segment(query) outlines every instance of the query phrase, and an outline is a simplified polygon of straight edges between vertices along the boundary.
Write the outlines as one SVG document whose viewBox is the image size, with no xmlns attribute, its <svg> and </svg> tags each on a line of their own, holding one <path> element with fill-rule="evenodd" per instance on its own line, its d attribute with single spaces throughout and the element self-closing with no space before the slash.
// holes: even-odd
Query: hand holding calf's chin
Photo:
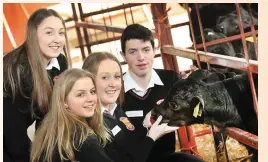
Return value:
<svg viewBox="0 0 268 162">
<path fill-rule="evenodd" d="M 151 111 L 147 113 L 145 117 L 143 122 L 143 126 L 148 129 L 149 128 L 152 126 L 151 119 Z"/>
<path fill-rule="evenodd" d="M 154 140 L 154 141 L 161 137 L 164 133 L 165 134 L 166 129 L 167 125 L 167 123 L 164 123 L 159 125 L 160 121 L 161 123 L 162 118 L 161 114 L 157 119 L 154 124 L 153 123 L 149 131 L 147 136 L 148 136 Z"/>
<path fill-rule="evenodd" d="M 147 113 L 145 117 L 143 122 L 143 126 L 148 129 L 149 128 L 152 126 L 151 119 L 151 111 Z M 159 100 L 158 100 L 156 104 L 158 105 L 162 103 L 164 100 L 165 99 L 161 99 Z"/>
</svg>

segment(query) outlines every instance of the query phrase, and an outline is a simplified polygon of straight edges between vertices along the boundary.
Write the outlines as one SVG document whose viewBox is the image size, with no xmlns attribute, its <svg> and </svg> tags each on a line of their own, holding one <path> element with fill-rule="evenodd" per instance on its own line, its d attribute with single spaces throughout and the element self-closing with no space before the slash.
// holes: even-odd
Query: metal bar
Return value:
<svg viewBox="0 0 268 162">
<path fill-rule="evenodd" d="M 111 17 L 110 12 L 108 12 L 109 16 L 110 25 L 113 26 L 112 20 Z M 113 34 L 113 38 L 115 38 L 115 34 L 116 33 L 112 32 Z"/>
<path fill-rule="evenodd" d="M 104 17 L 104 13 L 101 15 L 103 16 L 104 26 L 106 27 L 107 26 L 106 21 Z M 109 37 L 109 35 L 106 29 L 106 35 L 108 39 Z M 102 5 L 101 6 L 102 8 Z M 102 9 L 103 11 L 103 8 Z"/>
<path fill-rule="evenodd" d="M 125 9 L 127 8 L 122 9 L 124 10 L 124 14 L 126 25 L 127 27 L 128 25 L 128 23 L 126 13 Z"/>
<path fill-rule="evenodd" d="M 207 48 L 205 44 L 205 41 L 203 28 L 200 15 L 199 8 L 198 9 L 196 2 L 194 5 L 197 12 L 196 11 L 198 20 L 201 36 L 202 40 L 202 43 L 204 48 L 205 54 L 207 52 Z M 207 61 L 207 67 L 209 71 L 210 69 L 210 65 Z"/>
<path fill-rule="evenodd" d="M 195 154 L 197 153 L 198 156 L 198 153 L 195 140 L 195 135 L 194 137 L 193 132 L 191 126 L 186 126 L 186 128 L 189 140 L 189 143 L 192 148 L 192 153 Z"/>
<path fill-rule="evenodd" d="M 207 61 L 211 64 L 219 65 L 227 67 L 241 70 L 246 71 L 249 69 L 250 72 L 258 73 L 258 61 L 253 60 L 249 60 L 249 67 L 247 64 L 244 58 L 239 58 L 228 56 L 220 55 L 212 53 L 207 52 L 206 54 L 202 51 L 198 51 L 198 54 L 200 58 L 200 61 L 205 62 Z M 162 49 L 163 54 L 178 56 L 191 59 L 195 59 L 196 51 L 191 49 L 187 49 L 183 48 L 170 46 L 167 45 L 162 47 L 163 51 Z"/>
<path fill-rule="evenodd" d="M 83 60 L 86 58 L 84 48 L 82 45 L 83 44 L 82 40 L 82 36 L 81 33 L 80 28 L 76 27 L 76 29 L 75 27 L 78 38 L 79 46 L 81 50 L 81 53 Z M 77 20 L 78 22 L 77 12 L 76 14 L 75 4 L 73 3 L 71 3 L 73 15 L 73 18 L 76 24 Z"/>
<path fill-rule="evenodd" d="M 130 10 L 132 21 L 133 25 L 135 23 L 134 20 L 134 19 L 131 7 L 130 6 Z"/>
<path fill-rule="evenodd" d="M 83 28 L 84 38 L 87 45 L 88 54 L 91 53 L 91 49 L 89 45 L 90 44 L 89 37 L 88 33 L 86 28 Z M 80 16 L 81 21 L 85 21 L 85 20 L 82 15 L 83 15 L 83 10 L 81 4 L 82 3 L 78 3 L 78 5 Z"/>
<path fill-rule="evenodd" d="M 189 139 L 188 136 L 186 127 L 184 126 L 185 127 L 180 127 L 177 131 L 179 135 L 179 137 L 178 137 L 180 142 L 181 148 L 188 148 Z M 190 150 L 181 150 L 187 153 L 191 153 Z"/>
<path fill-rule="evenodd" d="M 160 3 L 155 3 L 151 4 L 151 10 L 154 22 L 155 28 L 156 30 L 157 28 L 157 32 L 160 33 L 160 38 L 162 38 L 158 40 L 161 45 L 173 45 L 173 42 L 170 28 L 168 27 L 169 23 L 169 22 L 166 11 L 166 4 Z M 177 72 L 179 72 L 179 70 L 176 57 L 175 56 L 163 55 L 162 56 L 163 64 L 165 69 L 173 70 Z M 158 21 L 160 20 L 164 21 L 162 22 Z M 161 47 L 161 53 L 163 53 Z"/>
<path fill-rule="evenodd" d="M 171 25 L 171 28 L 175 28 L 183 26 L 189 25 L 189 20 L 188 22 L 178 23 L 180 24 L 175 24 Z"/>
<path fill-rule="evenodd" d="M 84 14 L 84 17 L 86 17 L 100 14 L 109 12 L 116 11 L 118 10 L 127 8 L 132 7 L 139 6 L 144 4 L 148 4 L 146 3 L 128 3 L 130 4 L 125 4 L 114 7 L 108 8 L 101 11 L 97 11 L 86 14 Z"/>
<path fill-rule="evenodd" d="M 249 56 L 248 53 L 248 49 L 246 43 L 244 32 L 243 22 L 241 17 L 240 8 L 238 3 L 235 3 L 237 13 L 237 17 L 239 22 L 240 33 L 243 47 L 245 55 L 245 57 L 248 65 Z"/>
<path fill-rule="evenodd" d="M 200 59 L 198 54 L 197 53 L 196 42 L 194 32 L 191 18 L 190 13 L 190 11 L 188 3 L 186 5 L 187 10 L 186 8 L 188 15 L 190 28 L 192 37 L 193 44 L 195 51 L 195 60 L 197 60 L 198 67 L 201 69 Z"/>
<path fill-rule="evenodd" d="M 75 25 L 76 27 L 89 28 L 100 30 L 105 31 L 120 33 L 123 33 L 124 29 L 125 28 L 110 26 L 106 26 L 102 24 L 91 23 L 85 22 L 76 22 Z"/>
<path fill-rule="evenodd" d="M 131 4 L 126 4 L 113 7 L 105 9 L 105 10 L 96 11 L 94 12 L 86 13 L 82 16 L 85 18 L 96 15 L 109 12 L 115 11 L 126 8 L 138 6 L 145 4 L 149 4 L 147 3 L 129 3 Z M 73 18 L 69 18 L 64 20 L 66 22 L 68 22 L 73 20 Z"/>
<path fill-rule="evenodd" d="M 244 49 L 245 56 L 247 65 L 249 65 L 249 60 L 248 49 L 246 43 L 246 41 L 244 35 L 244 31 L 242 19 L 240 12 L 240 8 L 238 3 L 235 4 L 236 7 L 238 19 L 239 21 L 240 33 L 242 37 L 242 42 Z M 256 113 L 258 119 L 258 112 L 257 99 L 254 83 L 251 71 L 247 72 L 249 73 L 249 78 L 251 89 L 252 95 L 253 97 L 254 109 Z"/>
<path fill-rule="evenodd" d="M 202 130 L 194 133 L 193 132 L 193 136 L 198 137 L 208 134 L 211 134 L 212 132 L 211 128 L 209 129 Z"/>
<path fill-rule="evenodd" d="M 258 47 L 257 40 L 255 32 L 255 26 L 254 28 L 253 18 L 252 11 L 250 5 L 251 4 L 248 4 L 249 12 L 251 23 L 251 31 L 253 31 L 253 39 L 255 51 L 256 53 L 255 52 L 256 56 L 256 57 L 258 61 Z"/>
<path fill-rule="evenodd" d="M 78 22 L 74 24 L 76 25 L 72 26 L 69 26 L 68 29 L 72 29 L 74 27 L 78 27 L 89 28 L 105 31 L 120 33 L 124 33 L 123 32 L 125 28 L 120 27 L 116 27 L 112 25 L 109 26 L 109 25 L 106 26 L 102 24 L 93 23 L 93 21 L 92 19 L 92 23 L 86 22 Z M 156 37 L 156 35 L 154 31 L 152 31 L 154 37 Z"/>
<path fill-rule="evenodd" d="M 252 134 L 242 130 L 238 128 L 230 127 L 228 128 L 226 128 L 228 135 L 233 138 L 240 142 L 249 146 L 255 149 L 258 149 L 258 136 Z"/>
</svg>

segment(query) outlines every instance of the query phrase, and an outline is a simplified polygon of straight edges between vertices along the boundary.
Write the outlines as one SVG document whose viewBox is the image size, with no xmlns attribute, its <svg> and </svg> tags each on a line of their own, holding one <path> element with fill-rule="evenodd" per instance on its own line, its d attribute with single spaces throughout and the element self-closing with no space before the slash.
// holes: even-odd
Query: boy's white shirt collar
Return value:
<svg viewBox="0 0 268 162">
<path fill-rule="evenodd" d="M 52 58 L 46 68 L 46 70 L 50 70 L 54 67 L 58 69 L 59 71 L 60 69 L 60 68 L 57 58 Z"/>
<path fill-rule="evenodd" d="M 106 110 L 112 115 L 113 115 L 115 110 L 117 106 L 117 104 L 115 103 L 111 104 L 108 106 L 110 107 L 110 111 L 107 110 L 106 107 L 104 107 L 101 103 L 101 113 L 104 114 L 102 113 Z"/>
<path fill-rule="evenodd" d="M 141 88 L 131 76 L 128 71 L 123 75 L 124 85 L 125 92 L 130 91 L 128 90 L 135 89 L 137 91 L 143 91 L 143 92 L 148 90 L 149 88 L 154 87 L 154 84 L 158 85 L 162 85 L 162 86 L 164 85 L 159 76 L 153 68 L 152 70 L 152 74 L 148 85 L 146 89 Z"/>
</svg>

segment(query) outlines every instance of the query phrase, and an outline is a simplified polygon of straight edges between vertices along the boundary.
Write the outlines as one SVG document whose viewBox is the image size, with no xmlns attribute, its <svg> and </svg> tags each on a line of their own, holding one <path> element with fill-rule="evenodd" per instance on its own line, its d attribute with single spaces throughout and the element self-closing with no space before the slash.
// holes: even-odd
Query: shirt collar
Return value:
<svg viewBox="0 0 268 162">
<path fill-rule="evenodd" d="M 101 113 L 104 114 L 102 113 L 106 110 L 112 115 L 113 115 L 115 110 L 117 106 L 117 105 L 115 102 L 114 104 L 110 104 L 109 106 L 110 110 L 109 112 L 102 104 L 101 107 Z"/>
<path fill-rule="evenodd" d="M 46 70 L 50 70 L 54 67 L 58 69 L 59 71 L 60 69 L 60 68 L 57 58 L 52 58 L 46 68 Z"/>
<path fill-rule="evenodd" d="M 154 87 L 155 83 L 157 85 L 162 85 L 162 86 L 164 85 L 159 76 L 153 68 L 152 70 L 152 74 L 148 85 L 146 89 L 141 88 L 131 76 L 128 70 L 123 76 L 124 84 L 124 86 L 125 92 L 130 91 L 128 90 L 134 89 L 138 91 L 143 91 L 148 89 L 152 87 Z"/>
</svg>

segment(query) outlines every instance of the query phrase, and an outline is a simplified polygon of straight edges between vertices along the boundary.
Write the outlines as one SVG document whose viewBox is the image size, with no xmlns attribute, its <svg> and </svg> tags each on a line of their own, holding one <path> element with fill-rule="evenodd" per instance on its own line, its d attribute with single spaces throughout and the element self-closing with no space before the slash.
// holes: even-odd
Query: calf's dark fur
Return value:
<svg viewBox="0 0 268 162">
<path fill-rule="evenodd" d="M 162 122 L 172 126 L 185 126 L 197 123 L 206 123 L 215 125 L 220 128 L 231 127 L 236 127 L 250 132 L 256 135 L 258 131 L 257 118 L 254 110 L 251 90 L 247 74 L 241 74 L 225 80 L 206 83 L 198 79 L 189 78 L 185 80 L 182 80 L 173 85 L 173 86 L 164 102 L 157 106 L 152 111 L 152 119 L 156 119 L 159 115 L 163 116 Z M 193 115 L 194 108 L 200 101 L 200 110 L 202 110 L 202 115 L 195 117 Z M 257 77 L 254 77 L 255 87 L 257 91 Z"/>
</svg>

